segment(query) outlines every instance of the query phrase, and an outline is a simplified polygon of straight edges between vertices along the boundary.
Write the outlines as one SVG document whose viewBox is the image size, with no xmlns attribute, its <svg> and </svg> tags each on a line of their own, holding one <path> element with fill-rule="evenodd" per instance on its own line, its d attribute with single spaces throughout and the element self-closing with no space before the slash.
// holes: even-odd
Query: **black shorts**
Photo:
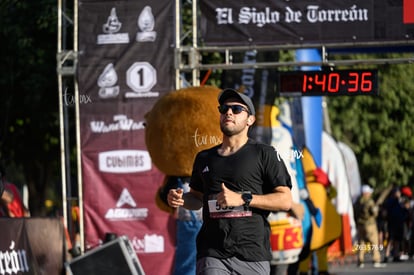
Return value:
<svg viewBox="0 0 414 275">
<path fill-rule="evenodd" d="M 211 257 L 204 257 L 197 260 L 196 275 L 215 275 L 232 274 L 255 275 L 266 275 L 270 274 L 270 262 L 268 261 L 251 262 L 247 261 L 243 261 L 235 257 L 228 258 L 222 259 Z"/>
</svg>

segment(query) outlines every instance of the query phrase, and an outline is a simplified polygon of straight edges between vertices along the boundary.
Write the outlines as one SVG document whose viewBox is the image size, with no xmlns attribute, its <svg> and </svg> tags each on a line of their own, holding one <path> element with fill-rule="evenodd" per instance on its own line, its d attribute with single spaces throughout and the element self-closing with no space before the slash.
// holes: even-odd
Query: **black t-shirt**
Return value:
<svg viewBox="0 0 414 275">
<path fill-rule="evenodd" d="M 269 211 L 252 208 L 252 215 L 248 217 L 226 218 L 211 218 L 208 203 L 217 193 L 221 192 L 221 184 L 225 183 L 226 187 L 236 192 L 249 191 L 253 194 L 264 194 L 271 193 L 276 186 L 287 186 L 291 189 L 291 180 L 283 161 L 273 147 L 249 139 L 247 143 L 234 154 L 227 156 L 218 155 L 218 146 L 199 152 L 196 157 L 193 168 L 190 187 L 195 190 L 203 193 L 203 224 L 197 237 L 197 258 L 208 256 L 220 258 L 226 258 L 234 256 L 247 261 L 262 261 L 271 260 L 270 235 L 270 228 L 267 218 Z"/>
</svg>

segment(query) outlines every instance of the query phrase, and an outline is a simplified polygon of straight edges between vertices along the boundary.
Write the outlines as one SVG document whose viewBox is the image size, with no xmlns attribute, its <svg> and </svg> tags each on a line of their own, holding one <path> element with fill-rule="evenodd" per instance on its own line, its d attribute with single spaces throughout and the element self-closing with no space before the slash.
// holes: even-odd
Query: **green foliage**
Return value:
<svg viewBox="0 0 414 275">
<path fill-rule="evenodd" d="M 379 85 L 380 95 L 376 97 L 369 96 L 345 97 L 328 97 L 329 114 L 332 127 L 332 133 L 335 138 L 344 142 L 351 146 L 357 156 L 359 163 L 362 180 L 378 187 L 385 187 L 393 184 L 402 185 L 411 183 L 413 176 L 414 158 L 410 157 L 414 154 L 414 124 L 413 120 L 414 110 L 414 99 L 412 95 L 414 90 L 414 66 L 410 64 L 395 64 L 378 66 L 379 74 Z M 398 56 L 394 54 L 389 56 Z"/>
<path fill-rule="evenodd" d="M 58 169 L 59 165 L 59 148 L 57 140 L 59 140 L 59 124 L 57 119 L 58 105 L 58 93 L 56 71 L 56 31 L 57 23 L 56 0 L 22 1 L 4 0 L 0 5 L 0 40 L 2 44 L 3 53 L 0 58 L 0 158 L 9 171 L 15 171 L 14 175 L 9 173 L 10 180 L 25 179 L 18 184 L 28 184 L 30 195 L 30 208 L 35 215 L 43 204 L 45 196 L 45 189 L 54 187 L 54 182 L 59 179 Z"/>
</svg>

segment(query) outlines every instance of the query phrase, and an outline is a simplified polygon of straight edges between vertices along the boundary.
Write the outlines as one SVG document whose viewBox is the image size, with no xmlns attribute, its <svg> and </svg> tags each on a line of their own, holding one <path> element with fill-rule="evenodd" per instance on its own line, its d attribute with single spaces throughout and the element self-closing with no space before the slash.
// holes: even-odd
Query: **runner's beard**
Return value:
<svg viewBox="0 0 414 275">
<path fill-rule="evenodd" d="M 240 129 L 236 127 L 228 127 L 221 125 L 220 127 L 223 134 L 226 136 L 230 137 L 238 134 L 242 132 L 243 130 L 244 129 Z"/>
</svg>

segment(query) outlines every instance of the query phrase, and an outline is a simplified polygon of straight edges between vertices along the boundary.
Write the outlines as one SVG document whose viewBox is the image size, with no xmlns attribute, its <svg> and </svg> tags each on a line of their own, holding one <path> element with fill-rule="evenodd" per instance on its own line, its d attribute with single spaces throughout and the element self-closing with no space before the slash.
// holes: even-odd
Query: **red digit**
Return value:
<svg viewBox="0 0 414 275">
<path fill-rule="evenodd" d="M 321 91 L 324 92 L 325 92 L 326 88 L 326 75 L 324 74 L 317 74 L 315 75 L 315 79 L 314 81 L 316 85 L 320 85 L 321 87 Z"/>
<path fill-rule="evenodd" d="M 302 91 L 304 94 L 307 90 L 307 75 L 305 74 L 303 76 L 303 80 Z"/>
<path fill-rule="evenodd" d="M 361 87 L 361 91 L 364 92 L 370 92 L 372 89 L 372 80 L 367 78 L 371 77 L 372 73 L 370 72 L 366 72 L 362 73 Z"/>
<path fill-rule="evenodd" d="M 352 93 L 352 92 L 356 92 L 358 91 L 359 75 L 359 74 L 355 72 L 352 72 L 348 74 L 350 79 L 349 78 L 348 84 L 351 86 L 348 89 L 348 91 Z"/>
<path fill-rule="evenodd" d="M 333 93 L 334 93 L 338 92 L 339 88 L 339 85 L 340 77 L 338 73 L 330 73 L 328 79 L 328 92 Z"/>
</svg>

